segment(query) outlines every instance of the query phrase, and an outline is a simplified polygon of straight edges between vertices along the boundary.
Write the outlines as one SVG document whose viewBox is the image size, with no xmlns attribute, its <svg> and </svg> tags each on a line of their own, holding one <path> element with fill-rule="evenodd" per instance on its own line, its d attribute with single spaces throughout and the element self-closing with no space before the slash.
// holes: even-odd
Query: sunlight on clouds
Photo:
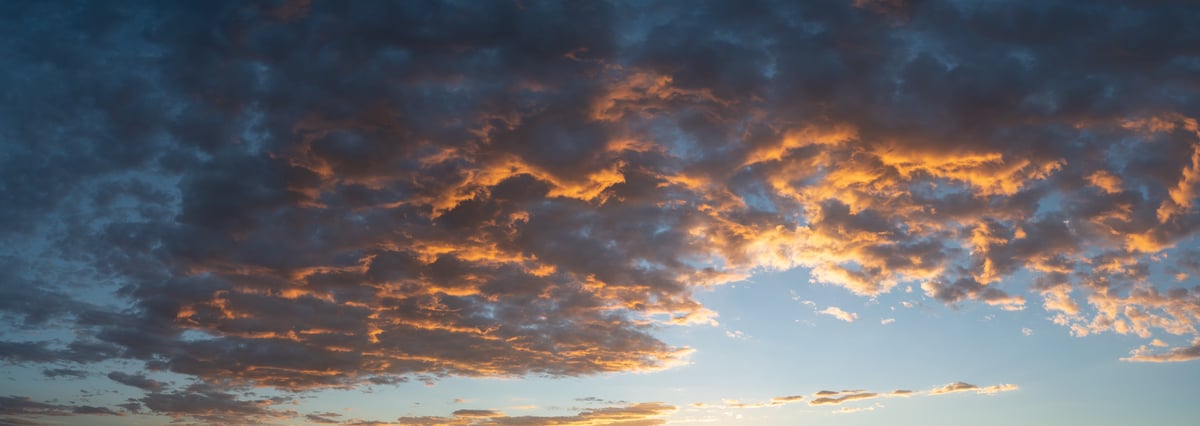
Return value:
<svg viewBox="0 0 1200 426">
<path fill-rule="evenodd" d="M 589 409 L 572 416 L 510 416 L 502 412 L 491 410 L 468 409 L 454 411 L 451 417 L 426 416 L 422 417 L 402 417 L 398 419 L 400 424 L 409 425 L 473 425 L 483 426 L 518 425 L 532 426 L 537 425 L 587 426 L 612 425 L 656 425 L 668 423 L 662 417 L 678 410 L 675 406 L 659 403 L 638 403 L 625 406 Z"/>
<path fill-rule="evenodd" d="M 298 1 L 253 5 L 216 3 L 204 8 L 157 2 L 61 6 L 33 2 L 5 7 L 6 40 L 0 48 L 12 71 L 1 75 L 14 98 L 43 100 L 0 114 L 4 140 L 25 141 L 0 147 L 0 235 L 0 302 L 2 364 L 45 380 L 87 380 L 94 366 L 117 362 L 130 370 L 105 375 L 125 406 L 96 407 L 64 395 L 49 402 L 11 395 L 12 422 L 78 414 L 164 416 L 185 423 L 370 422 L 320 409 L 304 414 L 259 392 L 296 393 L 483 378 L 564 377 L 653 372 L 688 365 L 702 335 L 767 345 L 769 333 L 703 303 L 705 291 L 777 272 L 808 274 L 790 289 L 801 310 L 847 322 L 879 317 L 881 327 L 842 326 L 829 329 L 905 333 L 932 326 L 945 309 L 999 311 L 1047 321 L 1077 337 L 1108 333 L 1139 339 L 1123 362 L 1178 362 L 1200 359 L 1200 130 L 1191 71 L 1191 6 L 1142 8 L 1045 2 L 981 4 L 863 0 L 775 5 L 732 12 L 720 4 L 646 5 L 640 2 L 359 4 Z M 673 404 L 614 404 L 563 416 L 518 416 L 485 407 L 399 420 L 416 424 L 659 424 L 676 413 Z M 910 395 L 993 394 L 1018 388 L 954 383 L 921 392 L 831 391 L 710 405 L 722 409 L 836 405 Z M 1021 331 L 1032 345 L 1056 333 L 1023 321 Z M 1134 50 L 1120 27 L 1155 27 Z M 806 285 L 825 286 L 855 299 L 821 300 Z M 1014 27 L 1027 16 L 1049 17 L 1046 31 Z M 880 314 L 875 306 L 913 308 Z M 860 404 L 840 412 L 883 408 Z"/>
</svg>

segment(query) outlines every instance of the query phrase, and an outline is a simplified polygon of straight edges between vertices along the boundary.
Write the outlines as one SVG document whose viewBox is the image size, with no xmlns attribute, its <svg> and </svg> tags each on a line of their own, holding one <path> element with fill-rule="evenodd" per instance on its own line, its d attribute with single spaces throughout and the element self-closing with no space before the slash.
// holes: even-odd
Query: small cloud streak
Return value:
<svg viewBox="0 0 1200 426">
<path fill-rule="evenodd" d="M 750 402 L 728 399 L 719 404 L 699 402 L 690 404 L 692 408 L 703 410 L 755 409 L 781 406 L 805 401 L 810 406 L 839 406 L 864 401 L 885 398 L 907 398 L 917 396 L 933 396 L 954 393 L 972 393 L 980 395 L 994 395 L 998 393 L 1019 390 L 1018 385 L 1004 384 L 982 387 L 964 382 L 954 382 L 925 391 L 916 391 L 905 389 L 898 389 L 888 392 L 876 392 L 859 389 L 855 390 L 822 390 L 815 392 L 809 397 L 802 395 L 795 395 L 775 397 L 763 402 Z M 882 404 L 876 403 L 869 406 L 841 407 L 833 413 L 844 414 L 883 408 Z"/>
<path fill-rule="evenodd" d="M 963 382 L 954 382 L 938 388 L 933 389 L 929 391 L 929 395 L 941 395 L 953 393 L 968 392 L 972 392 L 983 395 L 993 395 L 1002 392 L 1014 391 L 1019 389 L 1018 385 L 1006 384 L 994 385 L 985 387 L 981 387 L 971 384 Z"/>
<path fill-rule="evenodd" d="M 831 306 L 817 312 L 821 314 L 831 316 L 839 320 L 847 322 L 855 322 L 858 318 L 858 314 L 844 311 L 840 308 L 833 306 Z"/>
<path fill-rule="evenodd" d="M 436 425 L 465 426 L 469 425 L 490 426 L 512 425 L 521 426 L 559 425 L 564 426 L 579 426 L 612 424 L 633 425 L 659 425 L 668 422 L 662 418 L 678 410 L 676 406 L 652 402 L 585 410 L 573 416 L 509 416 L 496 410 L 457 410 L 449 417 L 430 416 L 412 417 L 399 417 L 398 422 L 405 425 Z"/>
<path fill-rule="evenodd" d="M 832 393 L 828 391 L 824 391 L 823 394 L 828 395 L 838 395 L 836 396 L 822 396 L 808 402 L 808 404 L 813 406 L 824 405 L 839 405 L 846 402 L 867 399 L 872 399 L 880 396 L 879 394 L 870 392 L 844 393 L 840 394 Z"/>
<path fill-rule="evenodd" d="M 1200 359 L 1200 340 L 1194 341 L 1192 346 L 1182 347 L 1177 347 L 1164 351 L 1156 352 L 1144 345 L 1132 351 L 1129 357 L 1120 358 L 1122 361 L 1135 362 L 1165 363 L 1190 361 Z M 1163 342 L 1156 340 L 1151 346 L 1167 346 Z"/>
</svg>

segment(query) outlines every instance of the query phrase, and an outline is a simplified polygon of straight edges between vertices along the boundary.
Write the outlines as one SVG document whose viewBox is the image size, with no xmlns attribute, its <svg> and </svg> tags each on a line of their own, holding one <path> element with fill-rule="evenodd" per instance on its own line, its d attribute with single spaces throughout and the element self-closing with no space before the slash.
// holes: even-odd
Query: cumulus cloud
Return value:
<svg viewBox="0 0 1200 426">
<path fill-rule="evenodd" d="M 1159 259 L 1196 277 L 1200 133 L 1192 47 L 1200 42 L 1196 6 L 1180 3 L 1151 7 L 1067 2 L 980 3 L 865 1 L 780 3 L 732 12 L 723 4 L 687 5 L 689 14 L 640 2 L 393 4 L 296 1 L 251 8 L 242 2 L 81 4 L 11 3 L 4 8 L 1 139 L 20 142 L 0 148 L 0 239 L 17 242 L 0 248 L 0 315 L 10 329 L 51 330 L 72 337 L 62 341 L 24 340 L 6 332 L 0 346 L 3 361 L 45 367 L 122 360 L 224 386 L 225 390 L 160 389 L 129 376 L 114 380 L 150 391 L 142 403 L 152 411 L 213 416 L 273 416 L 279 414 L 228 392 L 247 385 L 293 390 L 395 383 L 411 377 L 578 375 L 658 370 L 686 363 L 690 349 L 655 334 L 664 325 L 715 325 L 718 315 L 694 299 L 693 292 L 769 270 L 808 268 L 815 281 L 869 297 L 916 286 L 944 305 L 1019 310 L 1038 302 L 1075 335 L 1197 336 L 1200 296 L 1194 281 L 1154 282 L 1150 269 Z M 1134 353 L 1128 360 L 1186 360 L 1193 347 Z M 821 312 L 849 322 L 857 316 L 832 307 Z M 1132 40 L 1123 28 L 1161 28 Z"/>
</svg>

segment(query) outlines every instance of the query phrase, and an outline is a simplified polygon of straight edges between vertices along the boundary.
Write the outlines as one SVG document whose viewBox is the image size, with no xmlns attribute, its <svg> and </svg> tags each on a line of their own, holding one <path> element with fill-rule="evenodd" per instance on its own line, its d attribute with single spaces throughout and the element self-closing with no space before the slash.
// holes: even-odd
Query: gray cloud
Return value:
<svg viewBox="0 0 1200 426">
<path fill-rule="evenodd" d="M 85 405 L 69 405 L 49 403 L 35 401 L 28 397 L 10 396 L 0 397 L 0 416 L 31 416 L 35 417 L 48 416 L 95 415 L 108 415 L 119 416 L 123 414 L 104 407 L 100 407 Z M 11 422 L 15 424 L 23 424 L 22 421 L 31 421 L 20 417 L 1 417 L 0 421 Z"/>
<path fill-rule="evenodd" d="M 42 372 L 44 376 L 52 378 L 65 377 L 78 379 L 87 377 L 89 375 L 88 371 L 68 368 L 55 368 L 53 369 L 44 369 Z"/>
<path fill-rule="evenodd" d="M 107 376 L 108 378 L 119 383 L 149 391 L 157 391 L 162 389 L 166 384 L 150 379 L 143 375 L 137 374 L 132 374 L 116 371 L 112 371 Z"/>
<path fill-rule="evenodd" d="M 620 1 L 580 3 L 283 3 L 257 7 L 239 2 L 78 4 L 11 3 L 2 6 L 0 132 L 0 177 L 0 239 L 17 242 L 0 249 L 0 315 L 10 327 L 62 331 L 74 341 L 0 341 L 0 357 L 10 363 L 78 366 L 117 358 L 231 387 L 198 391 L 153 386 L 135 374 L 113 380 L 150 391 L 142 402 L 150 411 L 221 420 L 282 415 L 236 398 L 230 389 L 256 385 L 292 390 L 398 382 L 419 376 L 569 376 L 667 368 L 683 362 L 690 349 L 655 337 L 663 324 L 715 324 L 716 315 L 694 300 L 691 291 L 772 269 L 809 268 L 816 280 L 872 297 L 911 284 L 945 304 L 1026 308 L 1025 289 L 1071 332 L 1196 335 L 1197 289 L 1148 281 L 1153 262 L 1168 253 L 1181 273 L 1194 273 L 1200 134 L 1196 124 L 1197 7 L 1177 2 L 1154 7 L 1069 2 L 983 3 L 893 1 L 700 3 L 679 14 L 675 7 Z M 1132 355 L 1144 359 L 1189 359 L 1184 347 Z M 1008 279 L 1023 272 L 1036 277 L 1028 290 Z"/>
</svg>

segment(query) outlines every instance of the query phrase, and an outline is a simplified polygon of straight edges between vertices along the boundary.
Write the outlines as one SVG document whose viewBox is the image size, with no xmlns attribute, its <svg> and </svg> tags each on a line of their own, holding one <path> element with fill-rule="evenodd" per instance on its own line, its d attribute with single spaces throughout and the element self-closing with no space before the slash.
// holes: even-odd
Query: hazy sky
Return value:
<svg viewBox="0 0 1200 426">
<path fill-rule="evenodd" d="M 673 2 L 627 1 L 11 1 L 0 6 L 0 425 L 207 424 L 636 425 L 705 423 L 759 425 L 1193 425 L 1200 422 L 1200 42 L 1200 6 L 1190 2 L 896 0 Z"/>
</svg>

